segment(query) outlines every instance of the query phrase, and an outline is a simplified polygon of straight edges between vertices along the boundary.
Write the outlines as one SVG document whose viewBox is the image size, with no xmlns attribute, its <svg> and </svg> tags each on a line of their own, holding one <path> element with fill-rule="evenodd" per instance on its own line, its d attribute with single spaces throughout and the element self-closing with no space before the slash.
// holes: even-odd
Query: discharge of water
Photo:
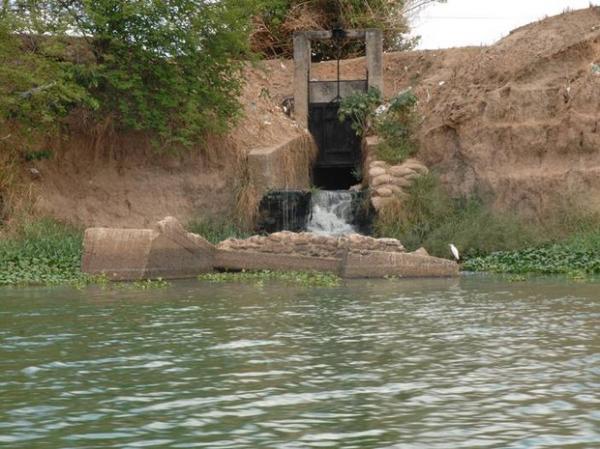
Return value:
<svg viewBox="0 0 600 449">
<path fill-rule="evenodd" d="M 324 190 L 313 193 L 311 201 L 311 215 L 307 227 L 307 231 L 319 234 L 332 235 L 341 235 L 355 233 L 356 231 L 352 223 L 352 193 L 346 190 L 342 191 L 330 191 Z"/>
</svg>

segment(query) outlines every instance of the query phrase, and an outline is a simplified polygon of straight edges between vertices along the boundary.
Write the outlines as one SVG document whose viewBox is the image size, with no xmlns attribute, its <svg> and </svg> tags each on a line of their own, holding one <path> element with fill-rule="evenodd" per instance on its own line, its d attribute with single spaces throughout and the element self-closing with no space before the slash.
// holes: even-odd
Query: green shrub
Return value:
<svg viewBox="0 0 600 449">
<path fill-rule="evenodd" d="M 523 249 L 516 251 L 503 251 L 480 257 L 467 260 L 464 265 L 464 270 L 520 274 L 565 274 L 573 276 L 600 274 L 600 230 L 574 236 L 564 242 Z"/>
<path fill-rule="evenodd" d="M 350 120 L 352 128 L 358 136 L 364 137 L 374 131 L 379 136 L 380 142 L 376 148 L 376 158 L 394 165 L 402 162 L 415 153 L 418 149 L 414 135 L 417 122 L 417 116 L 416 112 L 417 98 L 411 90 L 404 91 L 392 98 L 387 106 L 382 105 L 382 97 L 380 91 L 375 88 L 370 88 L 367 92 L 356 92 L 342 99 L 338 112 L 340 121 Z"/>
<path fill-rule="evenodd" d="M 48 131 L 57 129 L 57 120 L 63 117 L 75 106 L 82 105 L 93 109 L 96 105 L 84 87 L 77 83 L 73 76 L 73 64 L 60 59 L 58 54 L 66 52 L 66 43 L 60 39 L 24 38 L 15 32 L 24 26 L 15 16 L 0 17 L 0 121 L 13 120 L 27 127 Z"/>
<path fill-rule="evenodd" d="M 418 148 L 414 137 L 417 120 L 416 108 L 417 102 L 417 98 L 411 90 L 407 90 L 392 98 L 386 111 L 381 114 L 375 120 L 375 130 L 381 141 L 376 149 L 376 155 L 378 159 L 387 162 L 392 165 L 401 163 L 416 152 Z"/>
<path fill-rule="evenodd" d="M 38 126 L 39 120 L 51 123 L 76 107 L 94 111 L 98 120 L 111 117 L 117 127 L 152 132 L 165 149 L 191 145 L 207 133 L 224 131 L 240 112 L 239 96 L 242 85 L 241 72 L 247 55 L 252 0 L 175 0 L 161 1 L 79 0 L 60 2 L 52 0 L 14 0 L 0 17 L 0 115 Z"/>
<path fill-rule="evenodd" d="M 187 226 L 187 231 L 200 235 L 210 242 L 216 244 L 229 238 L 239 238 L 241 239 L 249 237 L 251 234 L 240 227 L 232 220 L 211 218 L 209 219 L 200 219 L 191 221 Z"/>
<path fill-rule="evenodd" d="M 79 230 L 48 219 L 24 224 L 7 237 L 0 239 L 0 285 L 23 285 L 27 284 L 46 285 L 71 284 L 86 282 L 87 276 L 80 271 L 82 248 L 82 234 Z"/>
<path fill-rule="evenodd" d="M 539 244 L 541 239 L 539 230 L 536 226 L 527 224 L 516 215 L 491 211 L 478 198 L 460 199 L 452 199 L 446 192 L 436 176 L 430 174 L 416 179 L 408 190 L 408 197 L 403 200 L 398 200 L 385 208 L 380 212 L 375 225 L 377 236 L 398 238 L 411 251 L 423 246 L 434 256 L 449 257 L 449 243 L 455 244 L 461 252 L 462 257 L 466 259 L 501 250 L 510 250 Z"/>
<path fill-rule="evenodd" d="M 382 95 L 378 88 L 370 87 L 367 92 L 355 92 L 343 98 L 340 103 L 338 111 L 338 117 L 341 123 L 350 119 L 351 126 L 358 136 L 363 137 L 367 135 L 371 129 L 371 125 L 377 108 L 382 102 Z"/>
</svg>

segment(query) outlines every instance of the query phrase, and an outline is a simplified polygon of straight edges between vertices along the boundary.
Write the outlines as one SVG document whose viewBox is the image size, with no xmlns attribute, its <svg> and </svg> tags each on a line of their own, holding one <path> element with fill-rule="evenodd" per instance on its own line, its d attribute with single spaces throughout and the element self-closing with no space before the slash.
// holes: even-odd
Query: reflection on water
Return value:
<svg viewBox="0 0 600 449">
<path fill-rule="evenodd" d="M 0 290 L 0 447 L 29 449 L 60 448 L 407 448 L 414 449 L 459 448 L 600 448 L 600 288 L 598 284 L 571 284 L 551 280 L 512 284 L 477 277 L 460 280 L 352 282 L 335 289 L 304 289 L 285 286 L 217 286 L 186 282 L 165 290 L 136 292 L 56 289 Z"/>
</svg>

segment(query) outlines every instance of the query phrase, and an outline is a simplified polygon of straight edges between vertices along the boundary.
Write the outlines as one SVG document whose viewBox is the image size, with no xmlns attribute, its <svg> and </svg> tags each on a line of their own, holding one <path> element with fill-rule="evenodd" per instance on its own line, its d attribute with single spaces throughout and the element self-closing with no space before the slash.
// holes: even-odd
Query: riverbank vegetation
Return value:
<svg viewBox="0 0 600 449">
<path fill-rule="evenodd" d="M 340 121 L 349 120 L 352 128 L 358 136 L 363 137 L 373 134 L 378 136 L 379 142 L 375 148 L 375 158 L 393 165 L 400 164 L 417 152 L 418 148 L 414 132 L 418 123 L 417 104 L 417 97 L 410 89 L 400 92 L 385 103 L 381 92 L 376 88 L 371 87 L 367 92 L 356 92 L 345 97 L 340 103 L 338 115 Z"/>
<path fill-rule="evenodd" d="M 466 271 L 499 273 L 522 274 L 561 274 L 577 278 L 600 274 L 600 229 L 577 234 L 564 241 L 520 250 L 495 252 L 485 256 L 472 258 L 466 261 L 463 267 Z"/>
<path fill-rule="evenodd" d="M 416 207 L 409 216 L 403 214 L 380 218 L 377 224 L 378 235 L 401 239 L 410 251 L 424 245 L 433 255 L 449 258 L 448 242 L 454 242 L 462 251 L 464 270 L 491 273 L 561 275 L 579 278 L 600 274 L 600 228 L 596 217 L 573 218 L 544 228 L 528 225 L 513 217 L 502 216 L 492 212 L 474 200 L 465 206 L 463 202 L 453 202 L 443 195 L 425 205 L 424 201 L 438 185 L 435 180 L 424 178 L 411 195 Z M 67 285 L 81 287 L 92 284 L 108 285 L 105 278 L 89 276 L 80 271 L 83 233 L 80 229 L 48 219 L 30 221 L 0 235 L 0 286 L 52 285 Z M 329 287 L 338 285 L 342 281 L 336 276 L 328 273 L 259 271 L 234 273 L 212 273 L 201 275 L 199 280 L 214 282 L 242 282 L 260 285 L 269 281 L 305 286 Z M 213 221 L 196 223 L 188 228 L 215 243 L 229 237 L 242 238 L 248 236 L 233 225 Z M 114 288 L 148 289 L 169 286 L 164 280 L 114 284 Z"/>
<path fill-rule="evenodd" d="M 192 220 L 185 228 L 190 232 L 200 235 L 210 242 L 216 244 L 226 239 L 233 238 L 243 239 L 251 236 L 253 234 L 238 224 L 236 220 L 223 218 L 207 218 Z"/>
<path fill-rule="evenodd" d="M 494 211 L 477 197 L 453 199 L 447 194 L 436 176 L 431 174 L 416 179 L 409 189 L 407 198 L 399 199 L 381 211 L 375 225 L 377 236 L 398 238 L 410 251 L 423 247 L 434 256 L 449 258 L 449 242 L 455 245 L 460 249 L 464 270 L 472 271 L 520 274 L 600 274 L 600 216 L 566 207 L 543 220 L 527 220 L 513 213 Z"/>
<path fill-rule="evenodd" d="M 160 148 L 166 150 L 189 145 L 202 139 L 207 132 L 223 132 L 240 111 L 239 96 L 242 84 L 241 71 L 249 55 L 248 39 L 251 24 L 247 12 L 251 4 L 235 0 L 211 1 L 180 0 L 165 2 L 118 2 L 113 0 L 56 2 L 43 0 L 25 1 L 5 2 L 0 19 L 0 58 L 3 66 L 0 72 L 0 118 L 30 125 L 37 129 L 40 123 L 66 125 L 62 119 L 75 110 L 93 122 L 108 120 L 116 127 L 153 133 Z"/>
<path fill-rule="evenodd" d="M 39 221 L 26 222 L 11 230 L 0 234 L 0 286 L 27 285 L 57 285 L 64 284 L 77 285 L 88 282 L 89 278 L 80 271 L 82 251 L 82 233 L 79 229 L 64 225 L 49 219 L 37 220 Z"/>
</svg>

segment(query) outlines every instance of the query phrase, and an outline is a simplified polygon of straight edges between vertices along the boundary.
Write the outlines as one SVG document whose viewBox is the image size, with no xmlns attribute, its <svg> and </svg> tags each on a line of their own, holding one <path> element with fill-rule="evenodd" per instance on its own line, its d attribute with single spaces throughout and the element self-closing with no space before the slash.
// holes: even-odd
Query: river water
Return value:
<svg viewBox="0 0 600 449">
<path fill-rule="evenodd" d="M 33 288 L 0 290 L 0 446 L 13 449 L 154 448 L 404 448 L 416 449 L 497 448 L 600 448 L 600 285 L 547 280 L 511 283 L 491 278 L 470 277 L 460 280 L 350 282 L 337 288 L 293 288 L 282 285 L 220 285 L 184 282 L 167 289 L 140 291 L 88 289 L 84 290 Z"/>
</svg>

